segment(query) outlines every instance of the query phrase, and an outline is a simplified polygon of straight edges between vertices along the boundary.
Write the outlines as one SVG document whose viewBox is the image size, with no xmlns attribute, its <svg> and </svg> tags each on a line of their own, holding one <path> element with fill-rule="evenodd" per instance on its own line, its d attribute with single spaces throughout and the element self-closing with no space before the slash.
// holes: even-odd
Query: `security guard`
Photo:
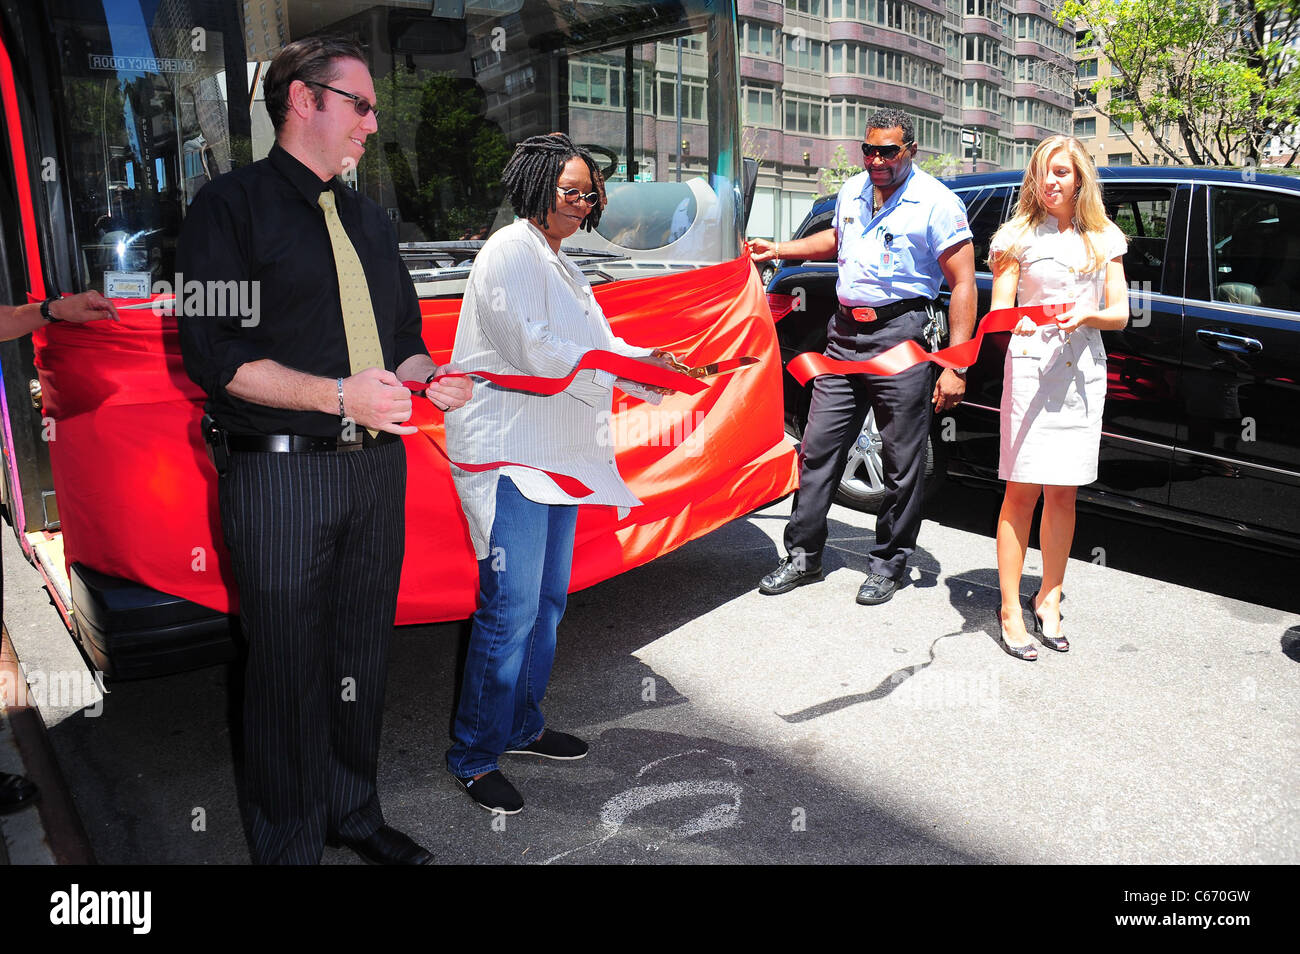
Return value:
<svg viewBox="0 0 1300 954">
<path fill-rule="evenodd" d="M 838 254 L 837 312 L 829 318 L 827 358 L 865 361 L 908 339 L 927 347 L 927 329 L 938 309 L 936 300 L 942 281 L 950 286 L 951 345 L 967 341 L 974 331 L 976 306 L 975 265 L 971 233 L 962 201 L 942 184 L 912 164 L 917 148 L 911 119 L 900 110 L 888 109 L 871 116 L 862 147 L 865 171 L 849 179 L 838 194 L 834 228 L 783 244 L 752 239 L 753 259 L 826 259 Z M 821 579 L 829 508 L 849 451 L 861 431 L 868 411 L 872 411 L 881 436 L 885 495 L 876 519 L 875 542 L 869 553 L 869 572 L 856 597 L 863 606 L 888 602 L 904 578 L 920 527 L 926 441 L 929 430 L 928 400 L 937 414 L 956 406 L 965 394 L 964 370 L 946 370 L 936 379 L 928 361 L 894 375 L 819 376 L 815 381 L 808 421 L 800 451 L 800 484 L 783 540 L 788 554 L 759 584 L 760 592 L 773 596 Z"/>
</svg>

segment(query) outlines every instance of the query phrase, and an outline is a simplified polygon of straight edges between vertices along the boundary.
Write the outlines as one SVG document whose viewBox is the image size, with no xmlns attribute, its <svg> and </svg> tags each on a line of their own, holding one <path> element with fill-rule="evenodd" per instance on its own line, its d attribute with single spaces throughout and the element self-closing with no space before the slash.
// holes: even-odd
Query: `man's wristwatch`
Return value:
<svg viewBox="0 0 1300 954">
<path fill-rule="evenodd" d="M 50 309 L 50 305 L 54 302 L 61 300 L 60 296 L 56 296 L 42 301 L 40 305 L 40 313 L 44 321 L 48 323 L 59 322 L 63 320 L 51 314 Z"/>
<path fill-rule="evenodd" d="M 966 367 L 954 368 L 949 369 L 958 375 L 964 378 L 969 370 L 969 366 Z"/>
</svg>

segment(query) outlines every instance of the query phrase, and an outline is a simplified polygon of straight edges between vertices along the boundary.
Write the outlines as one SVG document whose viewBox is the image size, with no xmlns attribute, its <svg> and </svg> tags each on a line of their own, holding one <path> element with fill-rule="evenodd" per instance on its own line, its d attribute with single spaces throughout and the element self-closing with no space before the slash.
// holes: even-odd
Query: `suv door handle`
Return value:
<svg viewBox="0 0 1300 954">
<path fill-rule="evenodd" d="M 1221 332 L 1203 328 L 1196 331 L 1196 336 L 1201 343 L 1213 349 L 1240 354 L 1252 354 L 1261 352 L 1264 348 L 1258 339 Z"/>
</svg>

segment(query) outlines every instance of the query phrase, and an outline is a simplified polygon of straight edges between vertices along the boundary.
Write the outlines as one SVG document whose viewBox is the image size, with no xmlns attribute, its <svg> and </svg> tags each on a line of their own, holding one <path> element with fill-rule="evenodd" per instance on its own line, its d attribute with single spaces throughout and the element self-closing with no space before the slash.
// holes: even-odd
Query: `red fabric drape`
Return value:
<svg viewBox="0 0 1300 954">
<path fill-rule="evenodd" d="M 656 408 L 617 392 L 611 427 L 621 473 L 645 504 L 620 521 L 613 507 L 581 506 L 571 587 L 578 590 L 655 558 L 794 489 L 797 479 L 794 455 L 783 437 L 781 371 L 774 330 L 761 284 L 747 257 L 707 268 L 598 287 L 596 293 L 617 334 L 630 342 L 672 350 L 693 366 L 745 354 L 762 357 L 760 365 L 713 380 L 699 395 L 675 394 Z M 216 479 L 198 432 L 203 395 L 183 372 L 174 320 L 144 311 L 123 312 L 121 322 L 42 328 L 33 336 L 47 414 L 56 422 L 50 449 L 67 559 L 226 612 L 235 611 L 233 576 L 222 540 L 216 497 Z M 475 607 L 477 572 L 468 533 L 446 462 L 429 440 L 443 441 L 440 416 L 418 398 L 415 420 L 422 432 L 407 438 L 406 546 L 397 617 L 399 625 L 465 618 Z M 458 300 L 422 301 L 424 339 L 437 363 L 448 360 L 460 305 Z"/>
</svg>

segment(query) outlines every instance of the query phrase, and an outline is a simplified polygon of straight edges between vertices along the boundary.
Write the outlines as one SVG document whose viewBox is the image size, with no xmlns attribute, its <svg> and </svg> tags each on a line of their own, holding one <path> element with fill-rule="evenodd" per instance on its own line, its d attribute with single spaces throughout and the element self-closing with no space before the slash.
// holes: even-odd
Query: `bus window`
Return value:
<svg viewBox="0 0 1300 954">
<path fill-rule="evenodd" d="M 107 292 L 105 275 L 126 275 L 143 289 L 172 274 L 174 251 L 183 211 L 202 181 L 232 168 L 231 112 L 225 99 L 226 39 L 221 15 L 211 3 L 179 2 L 148 18 L 140 4 L 51 0 L 49 5 L 60 63 L 63 139 L 69 146 L 64 165 L 70 192 L 73 229 L 82 254 L 80 284 Z"/>
</svg>

